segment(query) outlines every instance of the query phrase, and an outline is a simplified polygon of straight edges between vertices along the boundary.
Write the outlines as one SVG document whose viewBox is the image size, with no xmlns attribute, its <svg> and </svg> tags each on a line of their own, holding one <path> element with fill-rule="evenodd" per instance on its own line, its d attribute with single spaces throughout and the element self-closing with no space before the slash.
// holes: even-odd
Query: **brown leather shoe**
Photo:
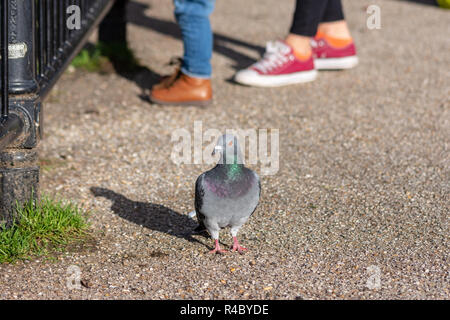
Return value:
<svg viewBox="0 0 450 320">
<path fill-rule="evenodd" d="M 174 79 L 172 77 L 164 79 L 157 85 L 152 88 L 149 99 L 154 103 L 165 105 L 180 105 L 203 106 L 208 105 L 212 99 L 212 91 L 210 79 L 193 78 L 180 72 Z"/>
<path fill-rule="evenodd" d="M 161 78 L 159 83 L 154 85 L 152 88 L 153 90 L 156 89 L 167 88 L 173 84 L 178 78 L 180 76 L 181 72 L 182 59 L 180 58 L 172 58 L 170 62 L 167 64 L 170 66 L 175 66 L 175 70 L 173 74 L 165 76 Z"/>
</svg>

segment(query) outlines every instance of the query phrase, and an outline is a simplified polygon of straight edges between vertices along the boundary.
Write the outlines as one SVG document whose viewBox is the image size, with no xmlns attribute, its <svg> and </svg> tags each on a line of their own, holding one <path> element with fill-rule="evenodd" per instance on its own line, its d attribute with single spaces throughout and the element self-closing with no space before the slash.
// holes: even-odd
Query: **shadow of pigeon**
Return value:
<svg viewBox="0 0 450 320">
<path fill-rule="evenodd" d="M 185 239 L 191 242 L 195 242 L 205 244 L 191 236 L 192 232 L 198 224 L 186 215 L 177 212 L 162 205 L 131 200 L 120 194 L 108 189 L 99 187 L 91 187 L 90 190 L 95 197 L 103 197 L 112 201 L 111 210 L 120 217 L 131 222 L 142 226 L 149 229 L 165 233 L 176 237 Z"/>
</svg>

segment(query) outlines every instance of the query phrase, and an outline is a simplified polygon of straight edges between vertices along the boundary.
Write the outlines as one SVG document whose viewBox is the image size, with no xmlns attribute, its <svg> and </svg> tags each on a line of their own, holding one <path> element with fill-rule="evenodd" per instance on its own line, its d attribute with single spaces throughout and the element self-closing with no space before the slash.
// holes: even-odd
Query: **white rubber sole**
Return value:
<svg viewBox="0 0 450 320">
<path fill-rule="evenodd" d="M 317 77 L 318 73 L 317 70 L 305 71 L 284 75 L 261 75 L 253 70 L 242 70 L 235 75 L 234 80 L 239 83 L 250 86 L 265 87 L 276 87 L 294 84 L 296 84 L 314 81 Z"/>
<path fill-rule="evenodd" d="M 321 70 L 335 70 L 350 69 L 355 67 L 359 62 L 359 60 L 357 56 L 349 56 L 351 57 L 335 58 L 323 58 L 325 59 L 317 58 L 314 61 L 314 62 L 316 69 Z"/>
</svg>

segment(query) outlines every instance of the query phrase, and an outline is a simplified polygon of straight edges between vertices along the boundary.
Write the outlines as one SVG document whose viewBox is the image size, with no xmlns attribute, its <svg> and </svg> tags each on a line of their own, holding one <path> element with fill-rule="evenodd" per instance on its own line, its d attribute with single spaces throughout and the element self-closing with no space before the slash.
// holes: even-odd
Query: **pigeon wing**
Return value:
<svg viewBox="0 0 450 320">
<path fill-rule="evenodd" d="M 259 204 L 259 200 L 261 195 L 261 182 L 259 177 L 257 173 L 255 172 L 252 173 L 255 175 L 255 176 L 257 180 L 258 190 L 259 188 L 258 198 L 258 202 L 255 207 L 253 211 L 250 215 L 251 216 L 256 210 Z"/>
<path fill-rule="evenodd" d="M 203 186 L 203 181 L 205 173 L 202 173 L 198 178 L 195 185 L 195 209 L 199 226 L 195 229 L 198 230 L 205 230 L 206 228 L 204 224 L 205 216 L 202 212 L 203 200 L 205 193 Z"/>
</svg>

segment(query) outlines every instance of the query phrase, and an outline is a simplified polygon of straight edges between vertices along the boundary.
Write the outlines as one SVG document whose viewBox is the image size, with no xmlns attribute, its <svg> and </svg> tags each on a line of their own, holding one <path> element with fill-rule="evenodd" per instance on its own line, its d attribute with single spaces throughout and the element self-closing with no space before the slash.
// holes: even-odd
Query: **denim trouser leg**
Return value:
<svg viewBox="0 0 450 320">
<path fill-rule="evenodd" d="M 174 0 L 175 10 L 175 16 L 182 32 L 184 48 L 183 64 L 181 70 L 183 73 L 193 77 L 202 78 L 211 78 L 212 67 L 210 62 L 213 48 L 213 38 L 209 18 L 214 8 L 215 0 Z"/>
</svg>

